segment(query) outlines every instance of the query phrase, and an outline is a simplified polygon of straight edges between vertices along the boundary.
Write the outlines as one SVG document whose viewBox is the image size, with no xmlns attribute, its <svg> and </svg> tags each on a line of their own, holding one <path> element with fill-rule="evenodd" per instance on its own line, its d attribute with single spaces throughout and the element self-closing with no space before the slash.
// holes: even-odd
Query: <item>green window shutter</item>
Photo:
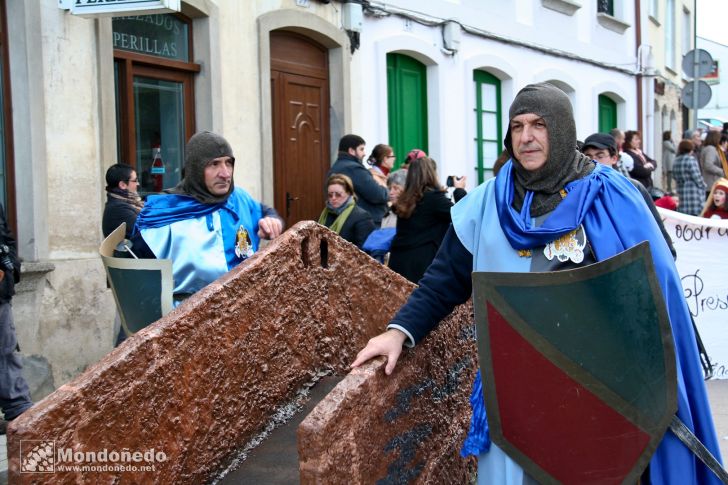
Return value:
<svg viewBox="0 0 728 485">
<path fill-rule="evenodd" d="M 478 183 L 482 183 L 485 179 L 493 177 L 493 165 L 503 149 L 503 139 L 501 121 L 501 81 L 491 74 L 483 71 L 475 70 L 473 76 L 476 95 L 475 115 L 476 119 L 476 136 L 475 140 L 477 157 L 476 164 Z"/>
<path fill-rule="evenodd" d="M 603 133 L 607 133 L 611 130 L 617 127 L 617 103 L 605 95 L 599 95 L 598 98 L 599 119 L 598 117 L 599 132 Z"/>
<path fill-rule="evenodd" d="M 411 57 L 400 54 L 387 54 L 388 115 L 389 133 L 389 144 L 393 147 L 394 153 L 397 158 L 395 169 L 401 165 L 408 151 L 414 148 L 419 148 L 428 153 L 427 96 L 426 66 Z"/>
</svg>

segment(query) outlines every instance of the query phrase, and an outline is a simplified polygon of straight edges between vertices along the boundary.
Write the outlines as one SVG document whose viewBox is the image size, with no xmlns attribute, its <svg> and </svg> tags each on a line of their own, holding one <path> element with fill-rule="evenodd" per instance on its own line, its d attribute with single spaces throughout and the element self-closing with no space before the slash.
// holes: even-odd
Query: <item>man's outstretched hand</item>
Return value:
<svg viewBox="0 0 728 485">
<path fill-rule="evenodd" d="M 396 329 L 391 329 L 369 340 L 365 348 L 360 351 L 351 366 L 353 368 L 357 367 L 371 359 L 379 356 L 383 356 L 387 357 L 387 363 L 385 367 L 385 374 L 390 375 L 393 371 L 395 367 L 402 350 L 402 347 L 407 337 L 404 333 Z"/>
<path fill-rule="evenodd" d="M 261 238 L 268 239 L 273 239 L 277 237 L 281 234 L 283 226 L 281 220 L 275 217 L 265 217 L 259 220 L 259 229 L 258 233 Z"/>
</svg>

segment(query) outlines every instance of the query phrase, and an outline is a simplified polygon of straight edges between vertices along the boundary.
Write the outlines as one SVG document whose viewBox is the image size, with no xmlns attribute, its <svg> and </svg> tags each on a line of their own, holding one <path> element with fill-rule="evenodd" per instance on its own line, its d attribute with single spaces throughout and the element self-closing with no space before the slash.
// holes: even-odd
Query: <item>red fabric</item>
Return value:
<svg viewBox="0 0 728 485">
<path fill-rule="evenodd" d="M 508 324 L 496 309 L 488 303 L 487 307 L 491 348 L 501 428 L 504 438 L 559 482 L 567 484 L 598 483 L 602 484 L 621 483 L 631 470 L 649 442 L 649 435 L 610 407 L 580 383 L 567 375 L 552 363 Z"/>
<path fill-rule="evenodd" d="M 712 208 L 707 210 L 703 216 L 705 218 L 710 218 L 715 215 L 719 216 L 722 219 L 728 219 L 728 210 L 720 209 L 716 208 Z"/>
<path fill-rule="evenodd" d="M 677 204 L 675 200 L 672 196 L 666 195 L 661 197 L 654 201 L 654 204 L 658 207 L 674 211 L 677 209 Z"/>
<path fill-rule="evenodd" d="M 713 191 L 717 190 L 721 190 L 728 194 L 728 188 L 726 185 L 722 184 L 718 184 L 714 186 Z"/>
<path fill-rule="evenodd" d="M 423 150 L 417 149 L 412 149 L 407 155 L 405 159 L 405 164 L 407 164 L 413 161 L 414 160 L 422 158 L 427 157 L 427 155 Z"/>
</svg>

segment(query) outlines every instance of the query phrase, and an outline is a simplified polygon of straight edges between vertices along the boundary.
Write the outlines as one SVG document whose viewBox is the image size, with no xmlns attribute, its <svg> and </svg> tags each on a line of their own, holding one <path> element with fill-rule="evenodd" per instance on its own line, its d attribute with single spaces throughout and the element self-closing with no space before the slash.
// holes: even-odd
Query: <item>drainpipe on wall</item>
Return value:
<svg viewBox="0 0 728 485">
<path fill-rule="evenodd" d="M 635 19 L 636 45 L 637 65 L 639 68 L 636 76 L 637 102 L 637 130 L 644 135 L 643 126 L 643 103 L 642 82 L 641 61 L 640 57 L 641 53 L 640 49 L 641 43 L 641 23 L 642 19 L 641 12 L 641 0 L 635 0 Z"/>
</svg>

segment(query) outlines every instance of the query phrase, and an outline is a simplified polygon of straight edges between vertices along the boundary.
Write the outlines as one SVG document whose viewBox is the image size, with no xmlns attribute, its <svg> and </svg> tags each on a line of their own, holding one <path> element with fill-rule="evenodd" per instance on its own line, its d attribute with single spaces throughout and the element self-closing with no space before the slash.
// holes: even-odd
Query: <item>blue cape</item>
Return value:
<svg viewBox="0 0 728 485">
<path fill-rule="evenodd" d="M 174 194 L 150 195 L 136 221 L 134 233 L 149 228 L 158 228 L 183 220 L 206 217 L 208 230 L 213 231 L 212 214 L 220 209 L 223 243 L 228 269 L 235 267 L 243 260 L 234 253 L 238 227 L 242 225 L 247 230 L 254 252 L 259 247 L 258 223 L 262 216 L 262 209 L 260 203 L 254 200 L 246 191 L 239 187 L 236 187 L 226 201 L 216 204 L 204 204 L 189 196 Z"/>
<path fill-rule="evenodd" d="M 678 273 L 668 247 L 641 195 L 629 180 L 610 168 L 597 164 L 592 174 L 566 185 L 567 196 L 539 227 L 533 227 L 529 212 L 532 195 L 527 193 L 521 212 L 512 208 L 514 192 L 512 164 L 509 160 L 495 181 L 495 196 L 500 226 L 513 249 L 530 249 L 542 246 L 583 225 L 598 261 L 611 257 L 645 240 L 649 241 L 655 269 L 670 318 L 675 345 L 677 369 L 678 415 L 719 461 L 721 456 L 711 414 L 691 320 Z M 652 484 L 717 484 L 721 482 L 668 430 L 649 464 Z M 481 397 L 480 402 L 473 405 L 474 421 L 485 412 Z M 474 388 L 481 384 L 476 381 Z"/>
<path fill-rule="evenodd" d="M 160 227 L 168 225 L 178 221 L 201 217 L 212 213 L 221 208 L 227 204 L 227 200 L 216 204 L 204 204 L 189 196 L 174 194 L 162 194 L 158 195 L 152 195 L 148 197 L 144 207 L 137 218 L 135 226 L 135 232 L 143 229 Z"/>
</svg>

